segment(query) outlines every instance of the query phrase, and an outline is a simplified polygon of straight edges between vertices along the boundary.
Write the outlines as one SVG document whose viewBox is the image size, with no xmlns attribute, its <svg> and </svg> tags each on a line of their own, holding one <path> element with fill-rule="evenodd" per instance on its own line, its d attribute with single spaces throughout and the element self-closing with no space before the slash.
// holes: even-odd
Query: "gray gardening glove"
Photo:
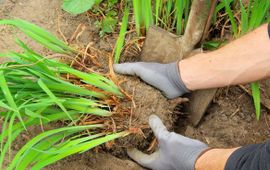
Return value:
<svg viewBox="0 0 270 170">
<path fill-rule="evenodd" d="M 176 62 L 168 64 L 150 63 L 141 62 L 138 62 L 134 63 L 114 64 L 114 68 L 115 72 L 122 74 L 135 75 L 141 78 L 142 80 L 151 85 L 162 91 L 162 92 L 167 98 L 172 99 L 180 96 L 190 91 L 186 88 L 186 87 L 181 79 L 180 74 L 178 67 L 178 62 Z"/>
<path fill-rule="evenodd" d="M 158 141 L 159 145 L 159 149 L 154 153 L 150 155 L 145 154 L 141 152 L 136 149 L 132 149 L 128 150 L 128 155 L 134 160 L 143 166 L 150 169 L 159 170 L 194 170 L 195 166 L 195 162 L 201 153 L 207 150 L 208 146 L 200 141 L 188 138 L 173 132 L 169 132 L 163 124 L 161 120 L 155 115 L 151 115 L 149 118 L 149 124 L 155 135 Z"/>
</svg>

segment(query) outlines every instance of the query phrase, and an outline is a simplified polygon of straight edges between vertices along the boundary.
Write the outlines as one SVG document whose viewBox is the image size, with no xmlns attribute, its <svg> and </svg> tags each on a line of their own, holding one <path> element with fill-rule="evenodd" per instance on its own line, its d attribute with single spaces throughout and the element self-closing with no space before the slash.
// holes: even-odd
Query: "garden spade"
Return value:
<svg viewBox="0 0 270 170">
<path fill-rule="evenodd" d="M 166 31 L 158 27 L 152 26 L 148 30 L 146 38 L 142 51 L 141 56 L 141 60 L 147 62 L 151 62 L 168 63 L 183 59 L 201 51 L 202 50 L 194 50 L 196 45 L 200 43 L 202 39 L 204 39 L 208 31 L 210 24 L 210 20 L 216 4 L 216 0 L 193 0 L 186 28 L 184 35 L 180 37 Z M 204 114 L 208 106 L 211 102 L 216 92 L 216 89 L 210 89 L 204 90 L 194 91 L 191 95 L 189 104 L 187 110 L 190 114 L 190 119 L 193 125 L 196 126 Z"/>
</svg>

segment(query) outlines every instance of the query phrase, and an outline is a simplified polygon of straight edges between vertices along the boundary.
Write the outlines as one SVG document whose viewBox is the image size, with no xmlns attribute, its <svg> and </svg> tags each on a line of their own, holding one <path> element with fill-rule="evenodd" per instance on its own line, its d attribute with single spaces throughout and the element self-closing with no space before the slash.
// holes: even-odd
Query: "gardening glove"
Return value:
<svg viewBox="0 0 270 170">
<path fill-rule="evenodd" d="M 159 149 L 154 153 L 150 155 L 145 154 L 141 152 L 136 149 L 129 149 L 127 153 L 134 160 L 143 166 L 150 169 L 159 170 L 194 170 L 195 166 L 195 163 L 197 159 L 203 152 L 207 150 L 208 146 L 200 141 L 188 138 L 173 132 L 169 132 L 163 124 L 161 120 L 155 115 L 151 115 L 149 118 L 149 124 L 155 135 L 158 141 L 159 145 Z"/>
<path fill-rule="evenodd" d="M 172 99 L 180 96 L 189 91 L 185 85 L 184 84 L 180 76 L 180 74 L 178 66 L 178 62 L 176 62 L 168 64 L 150 63 L 141 62 L 137 62 L 135 63 L 114 64 L 114 68 L 115 72 L 122 74 L 135 75 L 139 77 L 144 81 L 160 90 L 167 98 Z"/>
</svg>

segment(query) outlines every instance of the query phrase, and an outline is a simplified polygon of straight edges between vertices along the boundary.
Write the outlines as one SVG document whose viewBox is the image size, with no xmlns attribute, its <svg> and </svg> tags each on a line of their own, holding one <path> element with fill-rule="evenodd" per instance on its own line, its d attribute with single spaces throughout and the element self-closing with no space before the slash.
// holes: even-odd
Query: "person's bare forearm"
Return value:
<svg viewBox="0 0 270 170">
<path fill-rule="evenodd" d="M 195 164 L 195 170 L 224 170 L 225 166 L 227 161 L 230 156 L 237 148 L 232 148 L 234 149 L 212 149 L 202 154 L 197 160 Z"/>
<path fill-rule="evenodd" d="M 181 77 L 184 83 L 189 90 L 194 90 L 221 87 L 232 85 L 241 84 L 252 82 L 269 77 L 270 77 L 270 42 L 267 30 L 267 24 L 260 27 L 252 32 L 238 39 L 215 51 L 207 53 L 198 54 L 188 59 L 183 60 L 179 62 L 179 66 Z"/>
</svg>

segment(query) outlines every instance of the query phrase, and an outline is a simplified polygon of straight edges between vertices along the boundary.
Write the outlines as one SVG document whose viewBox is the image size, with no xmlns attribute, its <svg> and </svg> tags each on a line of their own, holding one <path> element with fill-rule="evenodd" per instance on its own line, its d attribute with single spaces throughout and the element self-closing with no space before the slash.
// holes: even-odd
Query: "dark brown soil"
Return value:
<svg viewBox="0 0 270 170">
<path fill-rule="evenodd" d="M 190 137 L 202 140 L 208 144 L 213 147 L 233 147 L 242 146 L 248 144 L 265 142 L 264 141 L 270 139 L 270 133 L 269 126 L 270 120 L 269 111 L 263 107 L 260 120 L 258 122 L 255 117 L 255 113 L 253 105 L 252 97 L 250 96 L 237 86 L 234 87 L 226 88 L 219 90 L 214 101 L 209 108 L 205 116 L 198 127 L 195 128 L 185 123 L 184 119 L 183 122 L 179 121 L 180 127 L 183 127 L 177 130 L 180 131 L 184 134 Z M 266 82 L 262 82 L 263 85 Z"/>
<path fill-rule="evenodd" d="M 187 136 L 201 140 L 213 147 L 234 147 L 254 143 L 259 143 L 269 139 L 270 135 L 269 127 L 270 121 L 269 111 L 263 108 L 260 121 L 256 121 L 253 105 L 252 98 L 244 91 L 237 86 L 229 88 L 220 89 L 217 94 L 215 99 L 209 108 L 204 118 L 196 128 L 191 126 L 188 122 L 188 112 L 177 117 L 177 122 L 173 128 L 172 123 L 175 119 L 176 114 L 171 114 L 176 103 L 167 100 L 157 91 L 151 87 L 142 83 L 136 78 L 126 77 L 126 82 L 122 84 L 129 94 L 133 94 L 136 107 L 133 106 L 132 102 L 123 103 L 124 106 L 132 109 L 133 115 L 131 118 L 131 123 L 127 126 L 131 126 L 141 125 L 145 136 L 151 136 L 151 132 L 147 128 L 148 116 L 151 114 L 157 114 L 164 122 L 168 128 Z M 61 0 L 0 0 L 0 19 L 5 18 L 21 18 L 32 22 L 40 26 L 61 37 L 58 31 L 60 27 L 64 35 L 69 39 L 79 24 L 84 24 L 86 28 L 82 35 L 78 38 L 76 43 L 86 46 L 89 42 L 93 42 L 93 47 L 105 52 L 111 52 L 117 36 L 116 34 L 109 35 L 104 38 L 100 38 L 97 30 L 94 25 L 94 20 L 88 17 L 84 14 L 76 16 L 72 16 L 60 10 Z M 79 155 L 75 155 L 58 162 L 46 169 L 68 170 L 79 169 L 91 169 L 95 170 L 99 169 L 103 170 L 112 169 L 143 169 L 133 162 L 129 160 L 123 152 L 121 145 L 117 149 L 112 151 L 114 155 L 121 155 L 122 159 L 116 158 L 107 152 L 105 153 L 101 150 L 97 153 L 90 151 Z M 18 32 L 8 27 L 0 26 L 0 51 L 4 51 L 11 49 L 19 50 L 14 44 L 14 33 Z M 129 140 L 134 144 L 145 150 L 153 138 L 144 139 L 143 135 L 138 134 L 119 141 L 124 146 L 130 146 Z M 25 133 L 17 140 L 17 144 L 12 148 L 14 153 L 18 150 L 20 146 L 24 144 L 31 135 Z M 36 50 L 44 54 L 48 54 L 46 50 L 30 41 L 21 34 L 16 34 L 28 43 Z M 262 92 L 265 101 L 269 103 L 269 81 L 263 84 Z M 97 59 L 108 64 L 108 59 L 104 56 Z M 40 129 L 38 126 L 34 132 L 39 133 Z M 128 59 L 133 61 L 137 59 L 132 57 Z"/>
</svg>

